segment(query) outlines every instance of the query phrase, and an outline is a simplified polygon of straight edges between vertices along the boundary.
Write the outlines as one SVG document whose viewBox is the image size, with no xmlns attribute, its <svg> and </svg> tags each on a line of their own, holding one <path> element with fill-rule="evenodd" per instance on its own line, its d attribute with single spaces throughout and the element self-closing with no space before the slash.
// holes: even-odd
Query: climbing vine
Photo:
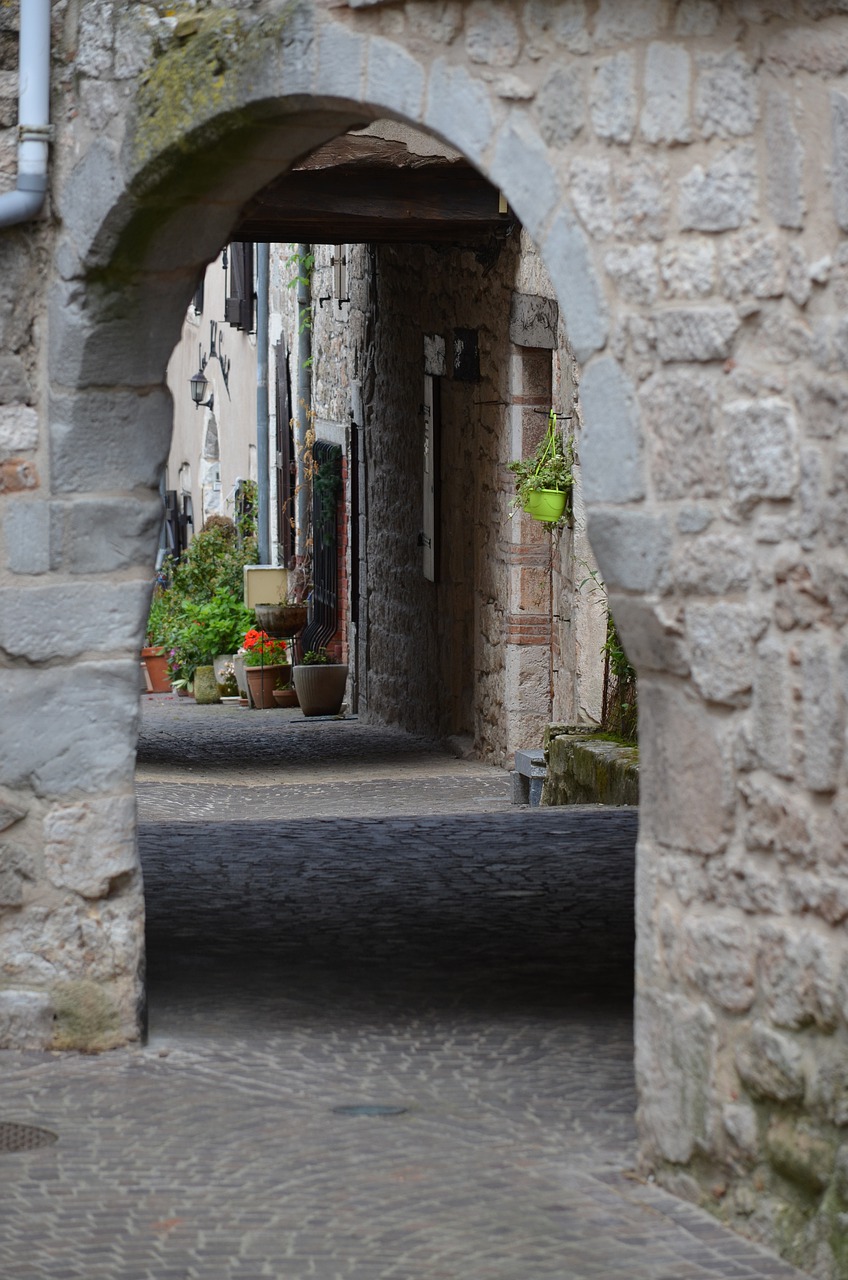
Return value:
<svg viewBox="0 0 848 1280">
<path fill-rule="evenodd" d="M 634 669 L 628 658 L 610 611 L 606 589 L 597 570 L 589 569 L 588 575 L 580 584 L 581 591 L 589 583 L 588 594 L 595 598 L 606 614 L 606 635 L 601 651 L 604 661 L 601 726 L 604 731 L 630 743 L 636 743 L 638 731 L 637 678 Z"/>
</svg>

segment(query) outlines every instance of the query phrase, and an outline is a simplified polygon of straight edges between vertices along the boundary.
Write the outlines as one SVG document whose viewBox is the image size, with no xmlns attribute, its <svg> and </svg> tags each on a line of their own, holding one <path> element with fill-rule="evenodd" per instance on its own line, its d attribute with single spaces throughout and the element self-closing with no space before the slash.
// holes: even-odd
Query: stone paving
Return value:
<svg viewBox="0 0 848 1280">
<path fill-rule="evenodd" d="M 0 1119 L 41 1125 L 59 1134 L 54 1147 L 0 1156 L 0 1277 L 4 1280 L 177 1280 L 618 1280 L 774 1280 L 801 1275 L 756 1245 L 727 1232 L 702 1211 L 636 1179 L 631 1023 L 635 815 L 631 810 L 513 810 L 505 773 L 443 753 L 425 741 L 351 721 L 308 724 L 294 713 L 208 708 L 164 697 L 145 699 L 138 772 L 140 835 L 148 904 L 149 1038 L 147 1045 L 98 1056 L 6 1053 L 0 1057 Z M 390 1115 L 344 1114 L 338 1107 L 395 1107 Z"/>
</svg>

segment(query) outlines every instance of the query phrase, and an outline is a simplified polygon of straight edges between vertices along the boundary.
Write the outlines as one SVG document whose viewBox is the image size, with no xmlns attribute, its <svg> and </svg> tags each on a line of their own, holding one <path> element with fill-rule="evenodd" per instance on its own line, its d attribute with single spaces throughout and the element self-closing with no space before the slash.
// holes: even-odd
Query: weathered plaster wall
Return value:
<svg viewBox="0 0 848 1280">
<path fill-rule="evenodd" d="M 204 273 L 203 307 L 199 314 L 191 304 L 185 313 L 180 340 L 168 361 L 167 382 L 173 398 L 173 430 L 166 472 L 166 488 L 181 491 L 181 470 L 187 463 L 196 531 L 200 530 L 205 519 L 212 515 L 235 516 L 234 491 L 238 479 L 256 479 L 256 335 L 246 333 L 224 322 L 227 275 L 219 257 Z M 205 400 L 213 399 L 213 408 L 197 408 L 192 402 L 188 383 L 200 366 L 201 352 L 207 361 L 204 371 L 208 384 Z M 209 358 L 212 348 L 210 322 L 215 323 L 214 342 L 218 358 Z"/>
<path fill-rule="evenodd" d="M 49 1042 L 56 1011 L 60 1041 L 89 1044 L 134 1033 L 142 899 L 133 848 L 132 775 L 138 651 L 158 522 L 156 487 L 167 450 L 170 411 L 161 380 L 198 268 L 216 253 L 250 192 L 327 136 L 373 116 L 393 113 L 445 136 L 503 189 L 542 252 L 581 371 L 581 458 L 590 537 L 641 682 L 642 815 L 639 853 L 637 1062 L 643 1158 L 660 1179 L 824 1276 L 846 1276 L 846 1093 L 848 1086 L 848 882 L 845 846 L 845 449 L 848 184 L 848 40 L 842 0 L 680 0 L 379 5 L 354 9 L 256 4 L 165 18 L 154 5 L 113 8 L 89 1 L 57 11 L 52 222 L 0 237 L 3 349 L 14 357 L 3 382 L 0 540 L 0 770 L 6 907 L 0 920 L 3 1041 Z"/>
</svg>

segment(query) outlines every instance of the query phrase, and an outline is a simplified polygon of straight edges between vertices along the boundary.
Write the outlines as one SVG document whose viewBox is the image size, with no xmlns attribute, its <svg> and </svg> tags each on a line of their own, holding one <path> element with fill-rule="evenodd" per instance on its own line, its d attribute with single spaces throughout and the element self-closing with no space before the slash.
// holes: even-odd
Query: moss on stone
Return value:
<svg viewBox="0 0 848 1280">
<path fill-rule="evenodd" d="M 815 1132 L 807 1125 L 798 1125 L 787 1119 L 773 1120 L 767 1132 L 766 1144 L 770 1162 L 777 1172 L 797 1185 L 813 1197 L 819 1196 L 828 1185 L 833 1174 L 836 1145 L 832 1137 L 821 1132 Z"/>
<path fill-rule="evenodd" d="M 567 732 L 550 738 L 546 754 L 547 768 L 541 803 L 546 806 L 557 805 L 582 804 L 638 805 L 638 748 L 622 746 L 599 735 Z"/>
<path fill-rule="evenodd" d="M 107 988 L 90 981 L 78 980 L 57 985 L 51 992 L 55 1013 L 55 1029 L 52 1047 L 59 1049 L 73 1049 L 91 1051 L 101 1051 L 123 1043 L 126 1038 L 122 1033 L 120 1012 Z"/>
<path fill-rule="evenodd" d="M 292 4 L 280 14 L 262 18 L 219 9 L 198 17 L 197 28 L 171 44 L 140 78 L 126 160 L 131 177 L 129 195 L 137 204 L 106 270 L 97 274 L 105 285 L 123 284 L 135 277 L 151 246 L 174 215 L 217 185 L 229 166 L 242 164 L 249 149 L 260 145 L 279 118 L 279 109 L 249 104 L 257 82 L 257 67 L 274 53 L 291 18 Z"/>
<path fill-rule="evenodd" d="M 195 29 L 186 32 L 187 38 L 177 39 L 140 80 L 136 104 L 137 110 L 132 143 L 133 160 L 141 170 L 155 157 L 174 149 L 189 155 L 197 148 L 192 136 L 197 127 L 237 110 L 248 95 L 245 81 L 254 82 L 258 58 L 267 50 L 269 42 L 278 39 L 289 20 L 288 12 L 259 23 L 251 16 L 224 9 L 198 16 Z"/>
<path fill-rule="evenodd" d="M 196 668 L 194 679 L 194 693 L 196 704 L 211 704 L 220 702 L 217 683 L 213 666 L 209 665 L 203 665 Z"/>
</svg>

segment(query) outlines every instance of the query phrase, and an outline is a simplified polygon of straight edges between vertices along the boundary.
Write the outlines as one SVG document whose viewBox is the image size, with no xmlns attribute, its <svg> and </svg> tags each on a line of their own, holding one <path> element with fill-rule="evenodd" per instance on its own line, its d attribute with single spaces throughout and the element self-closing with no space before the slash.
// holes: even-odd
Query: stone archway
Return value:
<svg viewBox="0 0 848 1280">
<path fill-rule="evenodd" d="M 301 153 L 379 112 L 436 132 L 503 190 L 542 252 L 583 371 L 581 451 L 592 541 L 641 682 L 644 777 L 638 884 L 637 1052 L 644 1158 L 671 1187 L 712 1202 L 791 1254 L 837 1274 L 845 1195 L 846 1009 L 844 791 L 844 451 L 839 438 L 848 392 L 843 319 L 847 269 L 839 234 L 848 224 L 848 134 L 841 6 L 750 4 L 743 19 L 730 5 L 597 4 L 381 5 L 349 12 L 305 4 L 279 12 L 211 10 L 150 32 L 133 13 L 95 20 L 96 5 L 81 5 L 78 89 L 58 85 L 64 103 L 55 184 L 59 228 L 4 244 L 5 259 L 32 282 L 46 356 L 33 335 L 18 340 L 36 374 L 42 436 L 26 403 L 4 417 L 4 536 L 0 806 L 7 859 L 0 937 L 5 1041 L 86 1045 L 113 1043 L 136 1034 L 142 925 L 131 794 L 138 651 L 159 514 L 156 486 L 170 427 L 162 372 L 199 269 L 224 240 L 242 202 Z"/>
</svg>

